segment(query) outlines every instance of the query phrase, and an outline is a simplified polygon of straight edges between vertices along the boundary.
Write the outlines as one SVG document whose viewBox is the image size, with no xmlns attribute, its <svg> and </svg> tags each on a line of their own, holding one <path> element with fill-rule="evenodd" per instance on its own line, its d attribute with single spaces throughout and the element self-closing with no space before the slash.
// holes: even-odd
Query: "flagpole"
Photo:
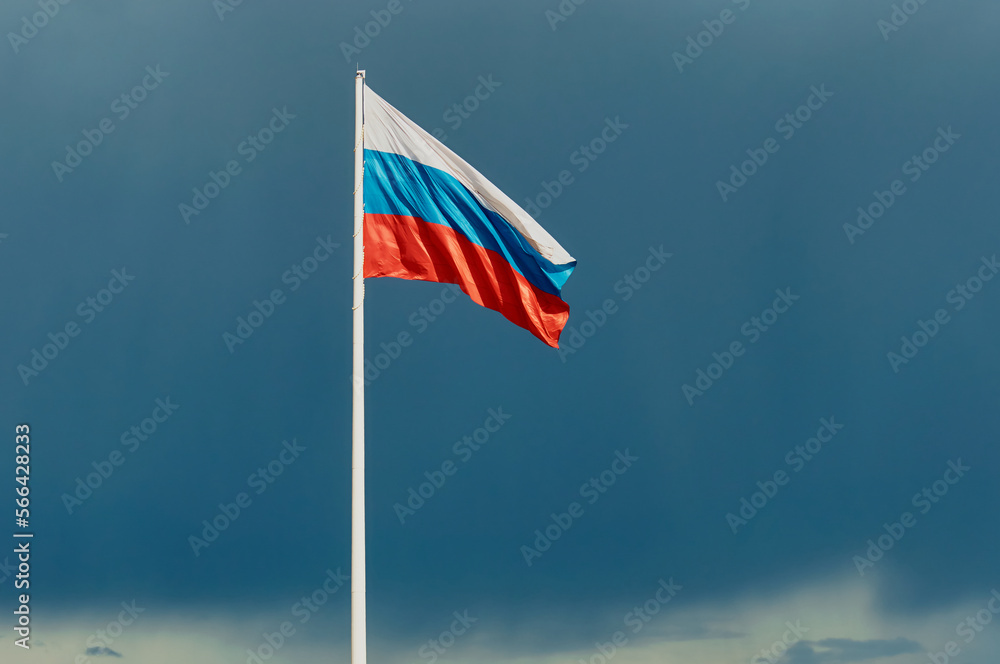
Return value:
<svg viewBox="0 0 1000 664">
<path fill-rule="evenodd" d="M 364 321 L 363 317 L 364 293 L 364 255 L 363 232 L 364 208 L 363 189 L 364 177 L 363 95 L 365 83 L 365 70 L 358 70 L 356 75 L 355 172 L 354 212 L 353 338 L 352 409 L 352 522 L 351 575 L 351 664 L 366 664 L 367 653 L 366 632 L 365 522 L 364 403 Z"/>
</svg>

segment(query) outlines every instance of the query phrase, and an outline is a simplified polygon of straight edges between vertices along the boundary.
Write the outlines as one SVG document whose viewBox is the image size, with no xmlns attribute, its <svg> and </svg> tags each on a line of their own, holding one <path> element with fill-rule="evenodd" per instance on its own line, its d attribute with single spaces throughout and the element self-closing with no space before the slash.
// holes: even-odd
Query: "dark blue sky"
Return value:
<svg viewBox="0 0 1000 664">
<path fill-rule="evenodd" d="M 508 2 L 490 5 L 444 1 L 244 3 L 227 12 L 228 1 L 69 3 L 28 29 L 39 3 L 15 0 L 1 9 L 3 80 L 0 369 L 3 426 L 12 449 L 16 423 L 31 424 L 33 658 L 46 663 L 120 653 L 127 662 L 242 662 L 287 620 L 296 627 L 271 662 L 346 661 L 349 617 L 346 585 L 315 611 L 296 604 L 350 567 L 351 253 L 355 63 L 375 92 L 457 152 L 525 208 L 579 261 L 562 294 L 572 307 L 561 354 L 490 311 L 433 284 L 384 279 L 367 281 L 367 357 L 374 363 L 405 331 L 412 339 L 367 388 L 369 622 L 372 657 L 393 661 L 589 662 L 620 631 L 619 662 L 744 663 L 763 651 L 782 663 L 925 662 L 953 641 L 966 664 L 986 663 L 1000 645 L 995 623 L 959 631 L 997 589 L 996 379 L 1000 239 L 995 174 L 999 10 L 983 0 L 917 4 L 887 2 Z M 206 547 L 190 540 L 243 491 L 240 515 Z M 92 639 L 133 600 L 147 610 L 117 638 Z M 436 652 L 428 642 L 455 626 L 455 645 Z M 422 505 L 409 494 L 435 478 L 440 485 Z M 76 482 L 110 467 L 90 496 Z M 240 318 L 261 324 L 238 344 Z M 13 578 L 3 578 L 5 606 L 14 607 Z M 609 124 L 618 127 L 613 143 L 594 142 Z M 563 170 L 573 179 L 550 197 Z M 0 470 L 13 478 L 13 449 Z"/>
</svg>

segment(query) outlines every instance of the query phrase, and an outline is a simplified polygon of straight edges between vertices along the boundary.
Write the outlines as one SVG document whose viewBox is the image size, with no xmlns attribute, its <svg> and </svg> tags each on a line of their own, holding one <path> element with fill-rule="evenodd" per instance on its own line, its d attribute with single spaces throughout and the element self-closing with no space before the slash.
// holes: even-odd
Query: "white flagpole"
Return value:
<svg viewBox="0 0 1000 664">
<path fill-rule="evenodd" d="M 365 520 L 364 397 L 364 322 L 363 318 L 364 292 L 364 265 L 363 218 L 364 214 L 363 181 L 364 174 L 363 97 L 365 82 L 365 70 L 358 70 L 356 76 L 355 177 L 354 208 L 353 344 L 353 368 L 352 383 L 353 399 L 352 422 L 352 538 L 351 561 L 351 664 L 366 664 L 367 653 L 366 634 Z"/>
</svg>

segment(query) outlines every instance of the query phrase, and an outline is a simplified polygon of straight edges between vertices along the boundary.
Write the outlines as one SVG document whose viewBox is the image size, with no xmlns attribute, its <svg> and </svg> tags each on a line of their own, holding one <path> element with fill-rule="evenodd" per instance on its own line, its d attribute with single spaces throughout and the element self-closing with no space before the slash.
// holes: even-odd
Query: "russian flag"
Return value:
<svg viewBox="0 0 1000 664">
<path fill-rule="evenodd" d="M 554 348 L 569 316 L 569 305 L 561 299 L 561 290 L 577 262 L 526 212 L 456 154 L 366 87 L 364 93 L 363 136 L 364 156 L 364 277 L 390 277 L 456 284 L 478 304 L 494 310 Z"/>
</svg>

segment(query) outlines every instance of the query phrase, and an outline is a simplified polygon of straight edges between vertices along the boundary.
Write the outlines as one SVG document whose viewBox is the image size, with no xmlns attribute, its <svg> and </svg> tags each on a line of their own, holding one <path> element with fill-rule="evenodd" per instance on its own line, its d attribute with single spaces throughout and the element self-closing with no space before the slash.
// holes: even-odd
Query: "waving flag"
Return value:
<svg viewBox="0 0 1000 664">
<path fill-rule="evenodd" d="M 561 299 L 561 290 L 577 262 L 534 219 L 469 164 L 365 86 L 363 106 L 364 277 L 390 277 L 456 284 L 477 303 L 500 313 L 510 321 L 526 329 L 550 346 L 558 347 L 558 338 L 568 319 L 569 305 Z"/>
</svg>

